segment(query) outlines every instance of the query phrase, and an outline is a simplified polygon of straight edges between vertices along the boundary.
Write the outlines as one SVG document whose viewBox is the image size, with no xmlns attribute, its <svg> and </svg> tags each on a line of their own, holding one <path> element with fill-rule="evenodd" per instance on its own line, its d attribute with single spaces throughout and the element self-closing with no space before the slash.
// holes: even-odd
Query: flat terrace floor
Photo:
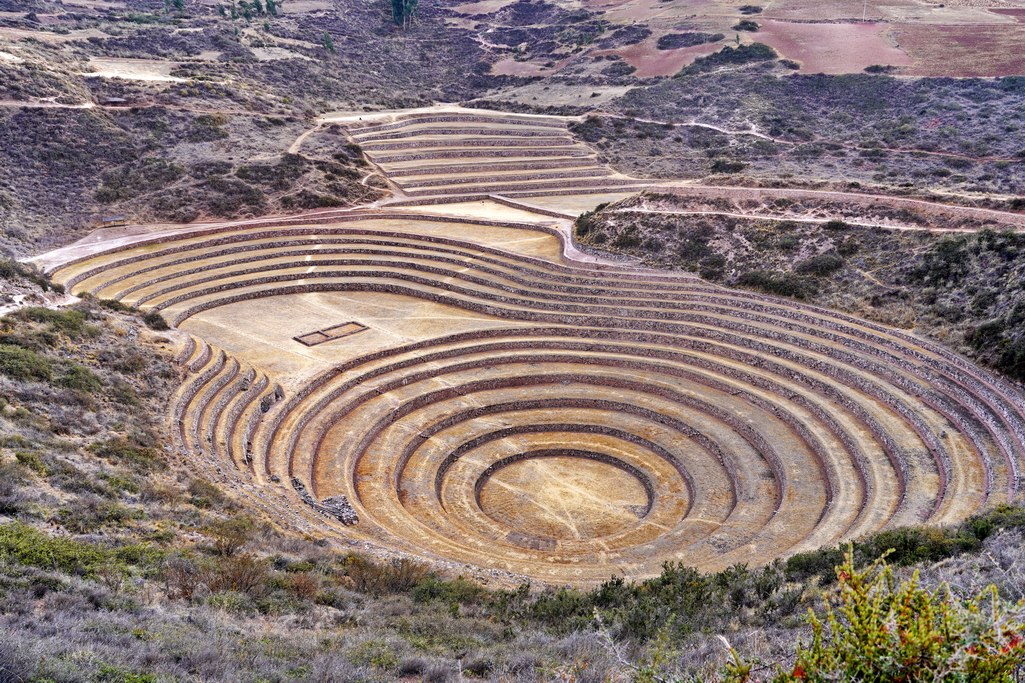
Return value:
<svg viewBox="0 0 1025 683">
<path fill-rule="evenodd" d="M 337 364 L 386 348 L 455 332 L 511 326 L 509 321 L 407 296 L 367 292 L 314 292 L 236 302 L 208 310 L 191 317 L 180 328 L 265 370 L 290 391 L 300 387 L 310 378 Z M 474 241 L 515 253 L 559 261 L 562 247 L 559 239 L 551 235 L 512 228 L 442 223 L 418 223 L 400 220 L 372 221 L 374 227 L 427 235 L 436 234 Z M 358 334 L 310 347 L 297 343 L 293 337 L 349 321 L 358 322 L 369 329 Z M 500 212 L 500 208 L 483 212 L 491 217 Z M 316 272 L 318 266 L 310 264 L 310 272 Z"/>
</svg>

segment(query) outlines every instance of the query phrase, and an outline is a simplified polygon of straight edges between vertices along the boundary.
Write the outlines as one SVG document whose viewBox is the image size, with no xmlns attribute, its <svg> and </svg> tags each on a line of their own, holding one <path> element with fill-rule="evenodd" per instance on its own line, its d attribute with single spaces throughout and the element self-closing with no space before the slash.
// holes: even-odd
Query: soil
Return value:
<svg viewBox="0 0 1025 683">
<path fill-rule="evenodd" d="M 887 36 L 888 25 L 879 23 L 800 23 L 766 19 L 761 22 L 761 27 L 753 38 L 774 48 L 785 57 L 798 62 L 802 72 L 836 74 L 858 72 L 871 65 L 906 66 L 912 64 L 911 58 L 900 49 L 894 46 Z"/>
</svg>

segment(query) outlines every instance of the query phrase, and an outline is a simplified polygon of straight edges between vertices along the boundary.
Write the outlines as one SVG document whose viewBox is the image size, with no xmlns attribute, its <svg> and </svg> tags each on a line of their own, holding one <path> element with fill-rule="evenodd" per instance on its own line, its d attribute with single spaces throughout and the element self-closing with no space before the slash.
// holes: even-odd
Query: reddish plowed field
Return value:
<svg viewBox="0 0 1025 683">
<path fill-rule="evenodd" d="M 918 76 L 995 77 L 1025 74 L 1025 23 L 992 25 L 905 25 L 894 31 L 895 38 L 915 62 L 908 73 Z"/>
<path fill-rule="evenodd" d="M 641 78 L 673 75 L 682 68 L 690 64 L 698 57 L 708 55 L 721 49 L 721 43 L 711 43 L 690 47 L 671 50 L 660 50 L 656 48 L 657 38 L 651 37 L 643 42 L 618 49 L 598 52 L 594 54 L 616 54 L 620 56 L 637 70 L 634 75 Z"/>
<path fill-rule="evenodd" d="M 770 45 L 786 57 L 799 62 L 803 72 L 835 74 L 858 72 L 868 66 L 877 64 L 900 66 L 906 66 L 912 63 L 911 58 L 900 49 L 892 45 L 886 36 L 887 25 L 879 23 L 800 23 L 772 20 L 764 20 L 760 31 L 754 36 L 755 40 Z"/>
</svg>

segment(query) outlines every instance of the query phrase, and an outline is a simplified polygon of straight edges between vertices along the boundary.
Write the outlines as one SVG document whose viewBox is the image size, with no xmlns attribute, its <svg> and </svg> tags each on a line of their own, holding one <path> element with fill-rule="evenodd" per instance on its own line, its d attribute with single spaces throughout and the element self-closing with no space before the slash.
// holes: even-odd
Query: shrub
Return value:
<svg viewBox="0 0 1025 683">
<path fill-rule="evenodd" d="M 986 512 L 975 515 L 952 527 L 909 527 L 884 531 L 855 541 L 852 546 L 856 565 L 863 566 L 888 553 L 888 560 L 891 565 L 905 566 L 918 562 L 934 562 L 981 549 L 983 541 L 995 532 L 1005 529 L 1025 528 L 1025 510 L 1018 507 L 1003 505 Z M 785 569 L 788 580 L 803 581 L 816 574 L 824 582 L 833 579 L 833 568 L 843 560 L 843 552 L 838 546 L 793 555 L 786 562 Z"/>
<path fill-rule="evenodd" d="M 15 455 L 17 462 L 23 466 L 35 472 L 41 476 L 47 476 L 48 471 L 42 459 L 38 453 L 31 451 L 17 451 Z"/>
<path fill-rule="evenodd" d="M 574 223 L 574 234 L 578 237 L 584 237 L 590 232 L 594 224 L 596 211 L 586 211 L 578 216 Z"/>
<path fill-rule="evenodd" d="M 102 442 L 95 443 L 89 447 L 90 452 L 111 462 L 129 465 L 139 470 L 150 470 L 161 469 L 165 467 L 159 449 L 145 446 L 121 437 L 115 437 Z"/>
<path fill-rule="evenodd" d="M 632 225 L 626 228 L 619 233 L 610 244 L 613 248 L 630 249 L 640 246 L 642 240 L 636 229 L 636 226 Z"/>
<path fill-rule="evenodd" d="M 412 590 L 412 598 L 419 602 L 426 602 L 434 600 L 450 604 L 472 604 L 484 601 L 488 593 L 481 585 L 460 577 L 453 580 L 445 580 L 432 576 L 421 582 Z"/>
<path fill-rule="evenodd" d="M 106 664 L 101 664 L 94 680 L 100 683 L 158 683 L 159 679 L 155 674 L 147 673 L 137 673 L 114 666 Z"/>
<path fill-rule="evenodd" d="M 161 560 L 162 552 L 141 544 L 113 549 L 108 549 L 95 544 L 76 541 L 63 537 L 51 537 L 21 522 L 0 525 L 0 560 L 28 566 L 93 576 L 102 568 L 108 568 L 126 564 L 144 567 L 153 566 Z"/>
<path fill-rule="evenodd" d="M 714 70 L 722 66 L 732 65 L 737 66 L 773 60 L 777 59 L 777 53 L 770 47 L 762 43 L 752 43 L 733 47 L 728 46 L 717 52 L 705 57 L 699 57 L 690 65 L 679 72 L 678 76 L 683 76 L 696 74 Z"/>
<path fill-rule="evenodd" d="M 810 295 L 815 289 L 803 278 L 783 273 L 764 271 L 751 271 L 741 275 L 737 280 L 737 285 L 757 289 L 772 294 L 802 299 Z"/>
<path fill-rule="evenodd" d="M 731 28 L 737 31 L 756 32 L 760 27 L 758 23 L 752 20 L 744 19 L 739 22 Z"/>
<path fill-rule="evenodd" d="M 365 557 L 358 555 L 350 555 L 345 560 L 346 575 L 352 580 L 354 588 L 358 591 L 375 595 L 406 592 L 412 589 L 427 578 L 429 573 L 426 565 L 406 558 L 398 559 L 385 563 L 376 563 Z"/>
<path fill-rule="evenodd" d="M 107 310 L 118 312 L 131 312 L 133 308 L 117 300 L 111 299 L 101 299 L 96 303 L 101 307 Z"/>
<path fill-rule="evenodd" d="M 257 610 L 256 606 L 249 596 L 235 591 L 223 591 L 212 594 L 205 600 L 205 604 L 209 607 L 222 610 L 229 613 L 243 615 L 248 615 L 255 614 Z"/>
<path fill-rule="evenodd" d="M 158 331 L 164 331 L 170 329 L 169 325 L 160 313 L 156 311 L 149 311 L 143 317 L 143 322 L 152 329 Z"/>
<path fill-rule="evenodd" d="M 43 307 L 28 307 L 17 311 L 14 315 L 17 319 L 46 324 L 50 329 L 64 334 L 72 339 L 77 339 L 87 332 L 86 315 L 82 311 L 71 309 L 54 310 Z"/>
<path fill-rule="evenodd" d="M 253 595 L 260 595 L 266 592 L 269 573 L 267 562 L 247 553 L 240 553 L 232 556 L 222 558 L 203 573 L 203 581 L 211 591 L 215 593 L 232 592 Z"/>
<path fill-rule="evenodd" d="M 992 589 L 968 601 L 954 598 L 946 585 L 932 591 L 918 586 L 918 573 L 898 585 L 887 563 L 881 559 L 861 571 L 855 567 L 853 551 L 849 548 L 836 572 L 840 585 L 839 607 L 827 607 L 824 618 L 808 613 L 813 635 L 811 644 L 798 647 L 793 668 L 776 675 L 774 682 L 858 680 L 863 681 L 981 681 L 1010 683 L 1025 654 L 1024 626 L 1019 613 L 1010 612 Z M 734 681 L 748 681 L 750 670 L 732 671 Z"/>
<path fill-rule="evenodd" d="M 230 557 L 236 554 L 248 541 L 257 524 L 253 518 L 243 515 L 238 515 L 214 522 L 206 529 L 206 533 L 213 538 L 215 551 L 219 556 Z"/>
<path fill-rule="evenodd" d="M 179 556 L 175 556 L 166 559 L 160 570 L 160 577 L 164 583 L 165 591 L 170 599 L 181 599 L 191 601 L 200 582 L 200 571 L 197 565 L 190 559 Z"/>
<path fill-rule="evenodd" d="M 841 231 L 850 229 L 851 225 L 842 220 L 836 219 L 832 219 L 823 224 L 823 228 L 830 231 Z"/>
<path fill-rule="evenodd" d="M 827 254 L 818 255 L 797 263 L 794 269 L 798 272 L 818 276 L 826 276 L 842 268 L 844 264 L 844 260 L 836 254 Z"/>
<path fill-rule="evenodd" d="M 100 378 L 89 369 L 77 364 L 71 363 L 57 380 L 57 385 L 70 389 L 90 394 L 98 391 L 102 388 L 103 384 Z"/>
<path fill-rule="evenodd" d="M 314 599 L 317 594 L 319 587 L 319 583 L 315 575 L 305 572 L 288 575 L 285 581 L 285 587 L 288 592 L 300 599 L 309 601 Z"/>
<path fill-rule="evenodd" d="M 197 507 L 202 508 L 219 507 L 223 505 L 227 500 L 223 492 L 215 485 L 204 479 L 195 479 L 190 482 L 187 491 L 192 497 L 190 502 Z"/>
<path fill-rule="evenodd" d="M 713 34 L 697 32 L 686 32 L 682 33 L 672 33 L 660 36 L 656 44 L 657 49 L 662 50 L 667 50 L 691 47 L 708 43 L 718 42 L 724 39 L 724 35 L 720 33 Z"/>
<path fill-rule="evenodd" d="M 969 261 L 967 250 L 968 238 L 961 236 L 941 240 L 930 250 L 923 254 L 921 261 L 909 274 L 909 280 L 931 284 L 958 284 L 967 273 Z"/>
<path fill-rule="evenodd" d="M 348 655 L 351 662 L 359 666 L 372 666 L 384 669 L 392 669 L 398 666 L 399 660 L 397 654 L 388 642 L 381 640 L 367 640 L 352 648 Z"/>
<path fill-rule="evenodd" d="M 126 522 L 139 516 L 137 512 L 127 507 L 114 502 L 98 500 L 89 500 L 83 503 L 63 508 L 58 511 L 56 521 L 67 530 L 77 534 L 91 533 L 107 527 L 123 526 Z"/>
<path fill-rule="evenodd" d="M 28 267 L 10 259 L 0 258 L 0 279 L 11 281 L 16 281 L 20 279 L 26 279 L 40 287 L 44 291 L 48 291 L 52 288 L 56 291 L 63 292 L 63 288 L 52 285 L 45 277 Z"/>
<path fill-rule="evenodd" d="M 711 165 L 711 171 L 715 173 L 726 173 L 730 174 L 739 172 L 746 168 L 746 164 L 742 162 L 725 159 L 714 159 Z"/>
<path fill-rule="evenodd" d="M 51 379 L 53 372 L 52 362 L 46 357 L 28 349 L 9 344 L 0 344 L 0 374 L 22 381 L 47 381 Z"/>
</svg>

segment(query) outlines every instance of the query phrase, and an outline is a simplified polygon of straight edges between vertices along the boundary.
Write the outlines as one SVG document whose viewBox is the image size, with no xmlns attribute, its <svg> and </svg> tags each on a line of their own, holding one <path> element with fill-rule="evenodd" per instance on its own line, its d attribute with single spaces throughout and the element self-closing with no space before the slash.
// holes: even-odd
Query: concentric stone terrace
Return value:
<svg viewBox="0 0 1025 683">
<path fill-rule="evenodd" d="M 512 197 L 605 193 L 631 187 L 645 187 L 651 182 L 627 177 L 598 162 L 594 150 L 573 138 L 567 129 L 565 117 L 511 114 L 450 107 L 435 107 L 404 112 L 342 116 L 336 119 L 345 126 L 351 138 L 390 180 L 401 197 L 422 200 L 441 197 L 473 198 L 496 194 Z"/>
<path fill-rule="evenodd" d="M 180 359 L 191 374 L 176 403 L 175 426 L 189 462 L 215 473 L 283 523 L 313 533 L 513 575 L 584 584 L 616 574 L 651 575 L 668 559 L 706 568 L 763 560 L 895 525 L 958 520 L 982 506 L 1015 498 L 1025 450 L 1025 400 L 1014 388 L 939 347 L 898 331 L 830 311 L 709 285 L 693 277 L 571 261 L 555 227 L 368 210 L 321 218 L 322 223 L 227 225 L 120 243 L 58 263 L 52 275 L 73 290 L 156 310 L 190 335 Z M 309 346 L 293 338 L 348 323 L 357 333 Z"/>
</svg>

